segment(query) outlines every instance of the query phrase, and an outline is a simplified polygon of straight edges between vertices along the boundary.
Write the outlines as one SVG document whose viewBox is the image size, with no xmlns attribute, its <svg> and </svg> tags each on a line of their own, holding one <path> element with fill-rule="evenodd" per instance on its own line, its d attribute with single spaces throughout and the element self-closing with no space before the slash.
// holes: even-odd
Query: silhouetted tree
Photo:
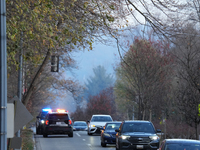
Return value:
<svg viewBox="0 0 200 150">
<path fill-rule="evenodd" d="M 95 68 L 93 68 L 93 70 L 94 76 L 90 76 L 87 80 L 87 83 L 85 83 L 86 88 L 84 94 L 87 101 L 89 97 L 90 96 L 92 96 L 96 95 L 101 91 L 109 87 L 113 86 L 114 83 L 114 79 L 112 75 L 106 73 L 106 69 L 102 66 L 101 67 L 100 65 Z"/>
</svg>

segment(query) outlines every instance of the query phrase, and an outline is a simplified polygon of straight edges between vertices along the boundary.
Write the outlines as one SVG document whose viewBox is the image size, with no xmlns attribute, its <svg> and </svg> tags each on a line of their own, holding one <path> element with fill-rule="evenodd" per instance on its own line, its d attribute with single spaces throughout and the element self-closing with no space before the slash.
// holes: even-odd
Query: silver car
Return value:
<svg viewBox="0 0 200 150">
<path fill-rule="evenodd" d="M 91 135 L 95 133 L 99 133 L 100 135 L 101 131 L 101 128 L 108 122 L 112 122 L 113 120 L 111 116 L 109 115 L 93 115 L 90 121 L 88 121 L 88 135 Z"/>
</svg>

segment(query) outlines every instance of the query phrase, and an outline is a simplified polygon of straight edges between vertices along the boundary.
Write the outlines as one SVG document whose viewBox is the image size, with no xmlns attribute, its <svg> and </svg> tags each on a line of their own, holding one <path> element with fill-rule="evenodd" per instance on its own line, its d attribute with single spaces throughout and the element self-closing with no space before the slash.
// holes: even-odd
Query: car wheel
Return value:
<svg viewBox="0 0 200 150">
<path fill-rule="evenodd" d="M 49 136 L 45 133 L 43 133 L 43 137 L 47 137 Z"/>
<path fill-rule="evenodd" d="M 70 137 L 73 137 L 73 132 L 67 135 Z"/>
<path fill-rule="evenodd" d="M 88 132 L 88 135 L 92 135 L 93 134 Z"/>
<path fill-rule="evenodd" d="M 102 142 L 101 141 L 101 145 L 102 147 L 106 147 L 106 144 Z"/>
</svg>

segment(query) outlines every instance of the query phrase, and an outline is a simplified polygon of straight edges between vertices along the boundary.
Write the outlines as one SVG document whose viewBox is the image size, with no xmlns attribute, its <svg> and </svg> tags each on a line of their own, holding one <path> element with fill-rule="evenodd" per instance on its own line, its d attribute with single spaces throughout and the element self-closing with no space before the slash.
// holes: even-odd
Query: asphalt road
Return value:
<svg viewBox="0 0 200 150">
<path fill-rule="evenodd" d="M 107 147 L 101 147 L 100 142 L 100 135 L 98 134 L 89 136 L 86 131 L 74 131 L 74 136 L 72 137 L 68 137 L 68 135 L 50 135 L 46 138 L 42 138 L 44 137 L 41 135 L 34 135 L 35 140 L 35 144 L 36 150 L 115 150 L 115 145 L 107 145 Z M 32 130 L 35 132 L 35 129 Z"/>
</svg>

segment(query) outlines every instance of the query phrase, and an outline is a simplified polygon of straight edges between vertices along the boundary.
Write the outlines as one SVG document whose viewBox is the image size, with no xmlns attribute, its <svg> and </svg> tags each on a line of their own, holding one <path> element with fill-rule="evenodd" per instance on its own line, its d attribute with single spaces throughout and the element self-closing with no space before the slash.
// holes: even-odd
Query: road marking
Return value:
<svg viewBox="0 0 200 150">
<path fill-rule="evenodd" d="M 80 137 L 81 135 L 80 136 L 77 132 L 76 134 L 78 134 L 76 135 Z"/>
<path fill-rule="evenodd" d="M 91 144 L 86 144 L 90 147 L 91 147 Z"/>
<path fill-rule="evenodd" d="M 83 141 L 86 141 L 84 138 Z"/>
</svg>

